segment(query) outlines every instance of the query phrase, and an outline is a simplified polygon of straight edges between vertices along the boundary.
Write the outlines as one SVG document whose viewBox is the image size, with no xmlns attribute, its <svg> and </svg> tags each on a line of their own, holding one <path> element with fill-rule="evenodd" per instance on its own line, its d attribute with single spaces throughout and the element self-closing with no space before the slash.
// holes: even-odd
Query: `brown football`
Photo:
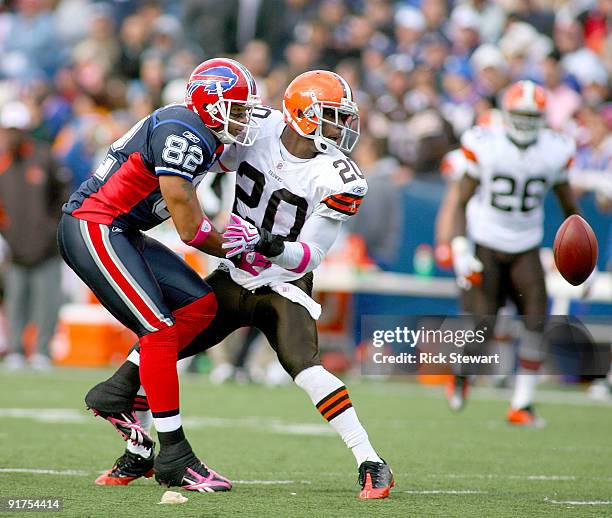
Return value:
<svg viewBox="0 0 612 518">
<path fill-rule="evenodd" d="M 580 215 L 572 215 L 566 219 L 558 229 L 554 242 L 554 257 L 557 268 L 563 277 L 571 284 L 576 286 L 582 284 L 594 270 L 597 261 L 598 251 L 598 243 L 591 227 Z"/>
</svg>

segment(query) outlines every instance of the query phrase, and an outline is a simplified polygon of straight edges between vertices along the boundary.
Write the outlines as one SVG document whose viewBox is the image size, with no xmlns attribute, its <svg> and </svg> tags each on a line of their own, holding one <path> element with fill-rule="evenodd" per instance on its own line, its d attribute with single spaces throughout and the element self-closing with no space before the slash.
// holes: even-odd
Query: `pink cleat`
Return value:
<svg viewBox="0 0 612 518">
<path fill-rule="evenodd" d="M 191 468 L 187 468 L 183 477 L 181 488 L 192 491 L 207 492 L 219 492 L 231 490 L 232 486 L 231 482 L 226 478 L 219 474 L 202 463 L 200 463 L 201 467 L 195 467 L 197 470 Z"/>
<path fill-rule="evenodd" d="M 232 487 L 230 480 L 211 469 L 195 456 L 187 440 L 184 439 L 178 443 L 162 447 L 159 454 L 155 459 L 155 479 L 160 485 L 168 487 L 179 487 L 186 490 L 211 493 L 212 492 L 223 492 L 230 491 Z"/>
<path fill-rule="evenodd" d="M 148 449 L 152 449 L 155 443 L 142 426 L 134 411 L 128 412 L 104 412 L 91 407 L 91 409 L 95 416 L 99 416 L 105 419 L 112 424 L 125 441 L 130 441 L 136 445 L 140 445 Z"/>
</svg>

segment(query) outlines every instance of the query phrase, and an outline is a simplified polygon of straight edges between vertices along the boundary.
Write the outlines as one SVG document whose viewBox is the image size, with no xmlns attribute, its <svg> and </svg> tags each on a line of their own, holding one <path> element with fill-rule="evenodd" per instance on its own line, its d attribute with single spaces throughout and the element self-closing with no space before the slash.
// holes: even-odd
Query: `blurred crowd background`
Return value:
<svg viewBox="0 0 612 518">
<path fill-rule="evenodd" d="M 596 180 L 576 182 L 582 190 L 599 190 L 598 205 L 603 215 L 608 210 L 612 188 L 599 181 L 612 167 L 612 112 L 610 81 L 612 70 L 612 0 L 400 0 L 201 0 L 171 1 L 5 0 L 0 3 L 0 105 L 17 98 L 30 107 L 35 135 L 51 144 L 54 156 L 66 169 L 72 188 L 80 184 L 94 169 L 110 144 L 136 121 L 161 105 L 182 100 L 185 81 L 194 66 L 209 56 L 234 55 L 255 74 L 264 103 L 279 108 L 285 86 L 299 73 L 314 68 L 333 69 L 345 77 L 356 91 L 363 119 L 363 134 L 354 156 L 374 184 L 392 184 L 389 194 L 398 193 L 416 177 L 439 178 L 441 160 L 478 116 L 497 105 L 498 93 L 517 79 L 533 79 L 549 90 L 548 125 L 574 135 L 580 148 L 573 175 Z M 380 237 L 365 236 L 372 253 L 385 268 L 408 261 L 382 231 Z"/>
<path fill-rule="evenodd" d="M 356 93 L 362 116 L 362 135 L 354 157 L 368 177 L 370 193 L 353 230 L 362 234 L 367 254 L 383 269 L 449 276 L 433 264 L 433 220 L 445 188 L 441 162 L 446 153 L 457 147 L 461 134 L 481 116 L 497 106 L 499 93 L 513 81 L 529 78 L 545 86 L 549 93 L 547 121 L 552 128 L 570 133 L 576 140 L 579 151 L 570 176 L 577 192 L 583 197 L 600 243 L 600 269 L 611 268 L 612 236 L 609 223 L 612 204 L 612 0 L 193 0 L 177 1 L 0 0 L 0 109 L 16 99 L 28 108 L 30 133 L 48 145 L 68 190 L 75 188 L 94 171 L 109 146 L 136 121 L 164 104 L 182 101 L 186 78 L 198 63 L 213 56 L 233 56 L 253 71 L 264 103 L 279 109 L 284 89 L 297 74 L 315 68 L 333 69 L 347 79 Z"/>
</svg>

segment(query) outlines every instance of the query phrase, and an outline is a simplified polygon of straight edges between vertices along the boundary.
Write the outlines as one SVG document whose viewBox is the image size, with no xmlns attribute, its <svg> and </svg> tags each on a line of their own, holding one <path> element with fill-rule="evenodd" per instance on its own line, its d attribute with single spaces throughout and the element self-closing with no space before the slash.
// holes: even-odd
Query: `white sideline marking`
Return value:
<svg viewBox="0 0 612 518">
<path fill-rule="evenodd" d="M 538 391 L 538 401 L 544 403 L 588 407 L 612 406 L 612 398 L 605 401 L 592 400 L 585 392 L 572 392 L 564 390 L 552 389 Z M 378 380 L 368 386 L 369 393 L 381 393 L 388 394 L 390 389 L 398 394 L 412 397 L 436 399 L 444 401 L 442 389 L 391 381 L 382 382 Z M 477 386 L 472 389 L 470 399 L 484 401 L 508 401 L 512 394 L 511 389 L 501 389 Z M 375 379 L 378 376 L 370 376 Z M 350 378 L 345 381 L 350 382 Z"/>
<path fill-rule="evenodd" d="M 550 499 L 546 497 L 544 501 L 552 504 L 565 505 L 612 505 L 612 501 L 574 501 L 570 500 L 566 501 L 559 501 Z"/>
<path fill-rule="evenodd" d="M 335 431 L 328 425 L 324 423 L 295 423 L 285 422 L 277 418 L 266 418 L 254 417 L 232 418 L 200 417 L 185 417 L 182 422 L 186 427 L 193 428 L 222 427 L 220 428 L 234 428 L 238 426 L 242 427 L 268 431 L 284 434 L 295 435 L 335 436 Z"/>
<path fill-rule="evenodd" d="M 486 491 L 481 491 L 477 489 L 427 489 L 420 491 L 402 491 L 402 493 L 407 493 L 413 495 L 481 495 L 486 493 Z"/>
<path fill-rule="evenodd" d="M 311 481 L 305 480 L 296 481 L 290 480 L 236 480 L 231 483 L 242 485 L 280 485 L 300 483 L 301 484 L 311 484 Z"/>
<path fill-rule="evenodd" d="M 91 472 L 80 470 L 65 470 L 43 469 L 11 468 L 0 468 L 0 473 L 19 473 L 40 474 L 57 475 L 80 476 L 89 476 Z M 307 480 L 301 480 L 297 481 L 291 480 L 236 480 L 232 483 L 242 485 L 283 485 L 300 483 L 298 484 L 311 484 L 311 481 Z"/>
<path fill-rule="evenodd" d="M 429 473 L 422 476 L 429 478 L 440 479 L 459 479 L 490 480 L 494 479 L 507 480 L 522 480 L 545 481 L 568 481 L 587 480 L 612 481 L 612 476 L 562 475 L 514 475 L 492 474 L 473 474 Z M 327 471 L 319 474 L 319 476 L 328 477 L 338 477 L 347 474 L 342 472 Z M 287 474 L 288 476 L 300 474 L 306 475 L 309 472 L 303 471 L 298 471 L 284 472 L 275 472 L 275 474 Z M 415 473 L 405 472 L 394 472 L 396 477 L 412 477 Z"/>
<path fill-rule="evenodd" d="M 270 429 L 275 432 L 293 435 L 309 435 L 324 436 L 326 435 L 335 436 L 336 432 L 327 424 L 306 423 L 270 423 Z"/>
<path fill-rule="evenodd" d="M 239 418 L 195 417 L 187 417 L 183 419 L 183 423 L 186 427 L 197 429 L 214 427 L 229 428 L 244 427 L 281 434 L 296 435 L 329 436 L 335 436 L 334 430 L 325 423 L 297 423 L 285 422 L 278 418 L 245 417 Z M 69 423 L 73 424 L 94 423 L 91 416 L 76 409 L 66 408 L 46 409 L 24 408 L 0 408 L 0 418 L 20 418 L 31 419 L 39 422 L 64 424 Z"/>
<path fill-rule="evenodd" d="M 527 480 L 556 481 L 575 481 L 578 477 L 571 475 L 517 475 L 483 474 L 428 474 L 428 478 L 454 478 L 483 479 L 504 479 Z M 581 477 L 591 479 L 594 477 Z"/>
<path fill-rule="evenodd" d="M 14 468 L 0 468 L 0 473 L 19 473 L 42 474 L 57 475 L 80 476 L 85 476 L 89 475 L 89 471 L 75 470 L 64 470 L 42 469 L 36 469 Z"/>
<path fill-rule="evenodd" d="M 83 423 L 91 420 L 90 417 L 75 409 L 69 409 L 61 408 L 51 409 L 47 408 L 43 409 L 27 408 L 0 408 L 0 417 L 13 418 L 27 418 L 42 422 L 53 423 Z"/>
<path fill-rule="evenodd" d="M 524 476 L 518 475 L 508 475 L 508 478 L 525 478 L 528 480 L 576 480 L 576 477 L 569 475 L 528 475 Z"/>
</svg>

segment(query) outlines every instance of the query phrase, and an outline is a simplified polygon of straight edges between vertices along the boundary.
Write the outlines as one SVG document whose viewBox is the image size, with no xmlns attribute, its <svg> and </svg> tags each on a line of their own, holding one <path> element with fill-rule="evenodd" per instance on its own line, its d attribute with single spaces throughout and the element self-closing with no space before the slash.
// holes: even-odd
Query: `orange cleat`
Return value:
<svg viewBox="0 0 612 518">
<path fill-rule="evenodd" d="M 359 494 L 359 499 L 380 499 L 387 498 L 391 489 L 395 484 L 393 474 L 388 464 L 384 461 L 381 463 L 370 461 L 364 461 L 359 468 L 359 482 L 362 488 Z"/>
<path fill-rule="evenodd" d="M 153 467 L 154 461 L 153 453 L 149 458 L 145 458 L 137 454 L 132 453 L 126 450 L 122 456 L 116 462 L 112 469 L 105 472 L 96 479 L 94 483 L 97 485 L 108 486 L 125 486 L 137 479 L 142 477 L 149 478 L 153 477 L 154 471 Z"/>
<path fill-rule="evenodd" d="M 518 409 L 509 408 L 507 415 L 508 423 L 512 425 L 539 428 L 543 428 L 547 423 L 540 417 L 536 416 L 532 406 L 528 406 L 524 408 Z"/>
</svg>

